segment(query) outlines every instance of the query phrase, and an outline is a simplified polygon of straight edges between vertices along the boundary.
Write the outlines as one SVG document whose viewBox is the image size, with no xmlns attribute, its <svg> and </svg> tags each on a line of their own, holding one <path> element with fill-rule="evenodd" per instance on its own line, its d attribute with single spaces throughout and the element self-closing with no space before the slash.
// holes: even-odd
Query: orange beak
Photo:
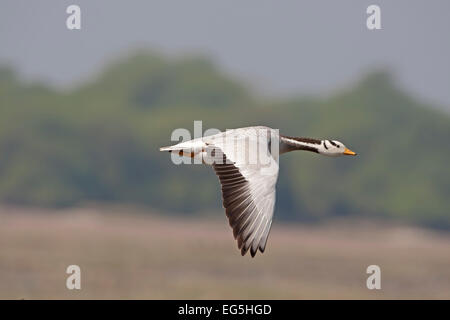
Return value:
<svg viewBox="0 0 450 320">
<path fill-rule="evenodd" d="M 357 154 L 349 149 L 347 148 L 346 148 L 343 154 L 348 155 L 356 156 Z"/>
</svg>

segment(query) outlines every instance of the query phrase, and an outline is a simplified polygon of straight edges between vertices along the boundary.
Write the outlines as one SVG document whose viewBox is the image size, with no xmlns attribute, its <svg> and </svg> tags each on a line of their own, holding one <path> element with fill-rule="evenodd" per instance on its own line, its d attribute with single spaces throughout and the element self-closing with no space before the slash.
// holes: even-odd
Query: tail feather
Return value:
<svg viewBox="0 0 450 320">
<path fill-rule="evenodd" d="M 185 156 L 193 158 L 195 157 L 196 153 L 191 150 L 193 149 L 185 149 L 175 146 L 170 146 L 168 147 L 162 147 L 161 146 L 160 151 L 167 151 L 171 153 L 173 152 L 178 153 L 179 156 Z"/>
<path fill-rule="evenodd" d="M 192 148 L 183 148 L 179 146 L 176 145 L 174 146 L 161 147 L 160 150 L 160 151 L 173 152 L 186 153 L 190 153 L 192 150 Z"/>
<path fill-rule="evenodd" d="M 175 145 L 163 147 L 160 148 L 160 151 L 182 151 L 190 153 L 191 152 L 197 153 L 203 151 L 206 146 L 201 140 L 198 139 L 185 142 L 180 143 Z"/>
<path fill-rule="evenodd" d="M 167 147 L 162 147 L 161 146 L 160 151 L 168 151 L 177 150 L 173 148 L 175 147 L 173 146 L 165 146 Z"/>
</svg>

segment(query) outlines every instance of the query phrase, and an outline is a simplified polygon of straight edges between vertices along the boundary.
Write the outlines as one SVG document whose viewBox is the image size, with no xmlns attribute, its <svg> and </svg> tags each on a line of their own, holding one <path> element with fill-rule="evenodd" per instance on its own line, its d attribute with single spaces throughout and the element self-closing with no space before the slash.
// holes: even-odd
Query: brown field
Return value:
<svg viewBox="0 0 450 320">
<path fill-rule="evenodd" d="M 266 251 L 263 255 L 241 257 L 222 212 L 216 220 L 164 218 L 156 215 L 135 213 L 129 209 L 82 209 L 46 212 L 41 210 L 0 208 L 0 299 L 167 299 L 282 299 L 343 299 L 450 298 L 450 235 L 414 228 L 368 223 L 337 223 L 318 226 L 274 224 Z M 80 265 L 82 273 L 82 290 L 66 290 L 66 267 L 72 264 Z M 367 290 L 366 285 L 366 267 L 372 264 L 380 265 L 382 272 L 381 290 Z"/>
</svg>

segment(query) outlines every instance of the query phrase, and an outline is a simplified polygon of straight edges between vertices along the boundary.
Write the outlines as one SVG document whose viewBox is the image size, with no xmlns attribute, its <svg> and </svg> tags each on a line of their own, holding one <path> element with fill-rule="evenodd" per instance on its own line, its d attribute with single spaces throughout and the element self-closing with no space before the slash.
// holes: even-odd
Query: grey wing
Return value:
<svg viewBox="0 0 450 320">
<path fill-rule="evenodd" d="M 264 252 L 272 223 L 275 201 L 275 186 L 278 174 L 278 164 L 274 159 L 271 164 L 273 166 L 272 170 L 268 170 L 257 165 L 247 166 L 243 163 L 237 163 L 226 159 L 226 153 L 223 159 L 228 160 L 221 163 L 215 163 L 212 165 L 221 182 L 223 203 L 229 223 L 233 230 L 233 234 L 238 243 L 242 255 L 245 255 L 250 248 L 251 257 L 254 257 L 258 249 L 262 252 Z"/>
</svg>

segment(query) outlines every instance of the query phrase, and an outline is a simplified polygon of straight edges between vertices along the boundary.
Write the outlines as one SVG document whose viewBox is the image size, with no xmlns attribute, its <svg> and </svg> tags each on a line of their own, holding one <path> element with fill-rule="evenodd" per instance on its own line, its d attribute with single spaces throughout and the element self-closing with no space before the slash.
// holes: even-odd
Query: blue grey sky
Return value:
<svg viewBox="0 0 450 320">
<path fill-rule="evenodd" d="M 400 86 L 423 100 L 450 110 L 450 0 L 390 0 L 384 1 L 348 0 L 308 0 L 161 0 L 157 1 L 131 0 L 127 1 L 97 0 L 44 0 L 38 1 L 2 0 L 0 6 L 0 64 L 14 65 L 25 79 L 41 79 L 53 85 L 65 87 L 75 85 L 91 77 L 113 59 L 137 48 L 157 49 L 168 54 L 200 53 L 209 56 L 230 73 L 247 81 L 259 92 L 277 95 L 328 94 L 350 85 L 366 73 L 377 68 L 391 69 Z M 81 7 L 82 30 L 69 32 L 66 27 L 66 7 L 74 3 Z M 369 31 L 366 27 L 366 9 L 371 3 L 381 6 L 382 30 Z"/>
</svg>

